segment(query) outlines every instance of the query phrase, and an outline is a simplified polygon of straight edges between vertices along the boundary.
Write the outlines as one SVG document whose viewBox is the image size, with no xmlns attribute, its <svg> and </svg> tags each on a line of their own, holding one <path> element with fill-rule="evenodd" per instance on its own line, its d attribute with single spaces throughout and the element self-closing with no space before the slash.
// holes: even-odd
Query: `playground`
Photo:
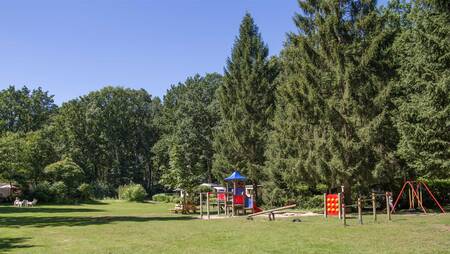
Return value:
<svg viewBox="0 0 450 254">
<path fill-rule="evenodd" d="M 419 182 L 406 182 L 394 203 L 393 193 L 387 192 L 383 194 L 373 192 L 369 197 L 358 197 L 356 204 L 346 203 L 344 188 L 338 193 L 324 193 L 324 201 L 323 213 L 298 210 L 297 204 L 288 204 L 282 207 L 263 209 L 257 205 L 254 197 L 257 193 L 252 186 L 245 185 L 246 177 L 236 171 L 225 179 L 225 186 L 211 185 L 211 191 L 185 194 L 181 204 L 149 202 L 138 203 L 115 200 L 98 201 L 77 205 L 0 206 L 0 223 L 2 230 L 0 241 L 0 253 L 180 253 L 406 253 L 447 253 L 450 248 L 450 217 L 445 211 L 448 207 L 439 206 L 441 210 L 431 210 L 424 207 L 423 200 L 426 194 L 434 197 L 426 184 Z M 403 197 L 408 197 L 409 210 L 396 211 L 397 202 Z M 377 204 L 380 200 L 384 202 L 387 209 L 377 209 Z M 190 203 L 193 197 L 198 197 L 199 204 Z"/>
<path fill-rule="evenodd" d="M 343 227 L 341 222 L 335 217 L 324 219 L 321 215 L 309 217 L 302 217 L 300 223 L 293 223 L 291 218 L 277 217 L 276 221 L 270 221 L 265 217 L 257 217 L 253 220 L 247 220 L 245 216 L 216 220 L 199 220 L 197 214 L 192 215 L 174 214 L 166 212 L 174 205 L 163 203 L 133 203 L 121 201 L 103 201 L 98 203 L 78 205 L 42 205 L 32 208 L 14 208 L 10 206 L 0 206 L 1 222 L 0 253 L 306 253 L 447 253 L 450 248 L 450 216 L 446 214 L 425 214 L 407 215 L 393 214 L 391 222 L 387 223 L 384 215 L 380 214 L 377 222 L 373 222 L 371 214 L 364 214 L 364 225 L 359 225 L 357 218 L 347 220 L 348 227 Z"/>
</svg>

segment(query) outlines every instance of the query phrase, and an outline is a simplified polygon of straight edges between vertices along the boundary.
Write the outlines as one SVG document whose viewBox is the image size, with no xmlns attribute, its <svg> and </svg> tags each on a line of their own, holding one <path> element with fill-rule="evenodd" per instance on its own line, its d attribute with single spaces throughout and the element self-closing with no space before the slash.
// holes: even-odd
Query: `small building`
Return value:
<svg viewBox="0 0 450 254">
<path fill-rule="evenodd" d="M 16 188 L 12 185 L 7 183 L 0 183 L 0 199 L 5 199 L 11 196 L 11 194 L 13 194 Z"/>
</svg>

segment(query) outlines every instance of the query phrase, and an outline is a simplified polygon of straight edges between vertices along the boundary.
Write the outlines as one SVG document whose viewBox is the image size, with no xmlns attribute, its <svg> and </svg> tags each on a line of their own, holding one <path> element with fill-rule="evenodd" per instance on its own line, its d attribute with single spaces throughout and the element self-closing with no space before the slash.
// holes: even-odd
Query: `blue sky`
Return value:
<svg viewBox="0 0 450 254">
<path fill-rule="evenodd" d="M 241 20 L 246 11 L 252 14 L 272 54 L 279 54 L 288 31 L 296 31 L 291 18 L 298 9 L 296 0 L 116 0 L 56 0 L 24 1 L 20 0 L 8 1 L 0 1 L 0 90 L 12 84 L 18 87 L 25 85 L 31 88 L 40 86 L 54 94 L 58 104 L 108 85 L 145 89 L 154 96 L 162 96 L 171 85 L 179 82 L 197 73 L 217 72 L 222 73 L 226 59 L 230 53 Z"/>
</svg>

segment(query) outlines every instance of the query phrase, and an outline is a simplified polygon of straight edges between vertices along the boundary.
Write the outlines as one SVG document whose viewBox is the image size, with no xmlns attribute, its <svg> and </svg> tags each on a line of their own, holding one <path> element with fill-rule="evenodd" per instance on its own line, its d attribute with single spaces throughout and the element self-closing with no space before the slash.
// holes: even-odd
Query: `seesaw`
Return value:
<svg viewBox="0 0 450 254">
<path fill-rule="evenodd" d="M 275 220 L 275 212 L 292 208 L 296 207 L 296 204 L 292 204 L 294 205 L 290 205 L 282 207 L 272 209 L 256 213 L 247 216 L 248 221 L 254 219 L 252 218 L 259 215 L 268 214 L 269 220 Z"/>
</svg>

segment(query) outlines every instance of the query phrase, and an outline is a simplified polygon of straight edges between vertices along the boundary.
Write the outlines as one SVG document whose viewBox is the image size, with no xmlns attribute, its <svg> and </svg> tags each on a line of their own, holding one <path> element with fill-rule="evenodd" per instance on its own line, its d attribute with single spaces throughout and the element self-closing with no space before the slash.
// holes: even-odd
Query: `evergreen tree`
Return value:
<svg viewBox="0 0 450 254">
<path fill-rule="evenodd" d="M 265 150 L 269 128 L 269 122 L 273 114 L 274 104 L 274 80 L 277 74 L 276 61 L 269 61 L 267 47 L 264 43 L 252 17 L 247 12 L 240 26 L 239 35 L 235 41 L 231 57 L 227 61 L 223 85 L 218 91 L 218 99 L 221 115 L 221 121 L 215 136 L 215 146 L 216 150 L 214 168 L 219 179 L 230 173 L 233 167 L 249 177 L 256 189 L 263 175 L 263 168 L 265 161 Z"/>
<path fill-rule="evenodd" d="M 381 182 L 391 180 L 387 177 L 380 176 L 391 174 L 395 169 L 396 161 L 394 154 L 397 137 L 391 119 L 392 104 L 388 81 L 394 74 L 392 60 L 388 57 L 396 29 L 387 29 L 383 17 L 378 13 L 375 1 L 346 1 L 308 0 L 299 2 L 301 13 L 295 15 L 294 21 L 299 31 L 298 34 L 291 33 L 282 55 L 283 71 L 279 79 L 280 83 L 277 94 L 277 106 L 269 148 L 267 154 L 269 159 L 267 167 L 272 177 L 268 187 L 274 192 L 294 198 L 300 194 L 306 184 L 312 187 L 320 182 L 332 188 L 342 185 L 358 189 L 369 188 L 375 177 L 379 176 Z"/>
<path fill-rule="evenodd" d="M 406 19 L 408 25 L 396 41 L 397 60 L 400 66 L 399 71 L 399 80 L 395 81 L 399 99 L 397 100 L 398 112 L 395 119 L 401 137 L 398 150 L 400 156 L 413 171 L 413 175 L 404 175 L 411 178 L 418 177 L 443 178 L 450 178 L 450 24 L 450 14 L 449 1 L 427 1 L 417 0 L 412 3 L 413 7 Z"/>
</svg>

